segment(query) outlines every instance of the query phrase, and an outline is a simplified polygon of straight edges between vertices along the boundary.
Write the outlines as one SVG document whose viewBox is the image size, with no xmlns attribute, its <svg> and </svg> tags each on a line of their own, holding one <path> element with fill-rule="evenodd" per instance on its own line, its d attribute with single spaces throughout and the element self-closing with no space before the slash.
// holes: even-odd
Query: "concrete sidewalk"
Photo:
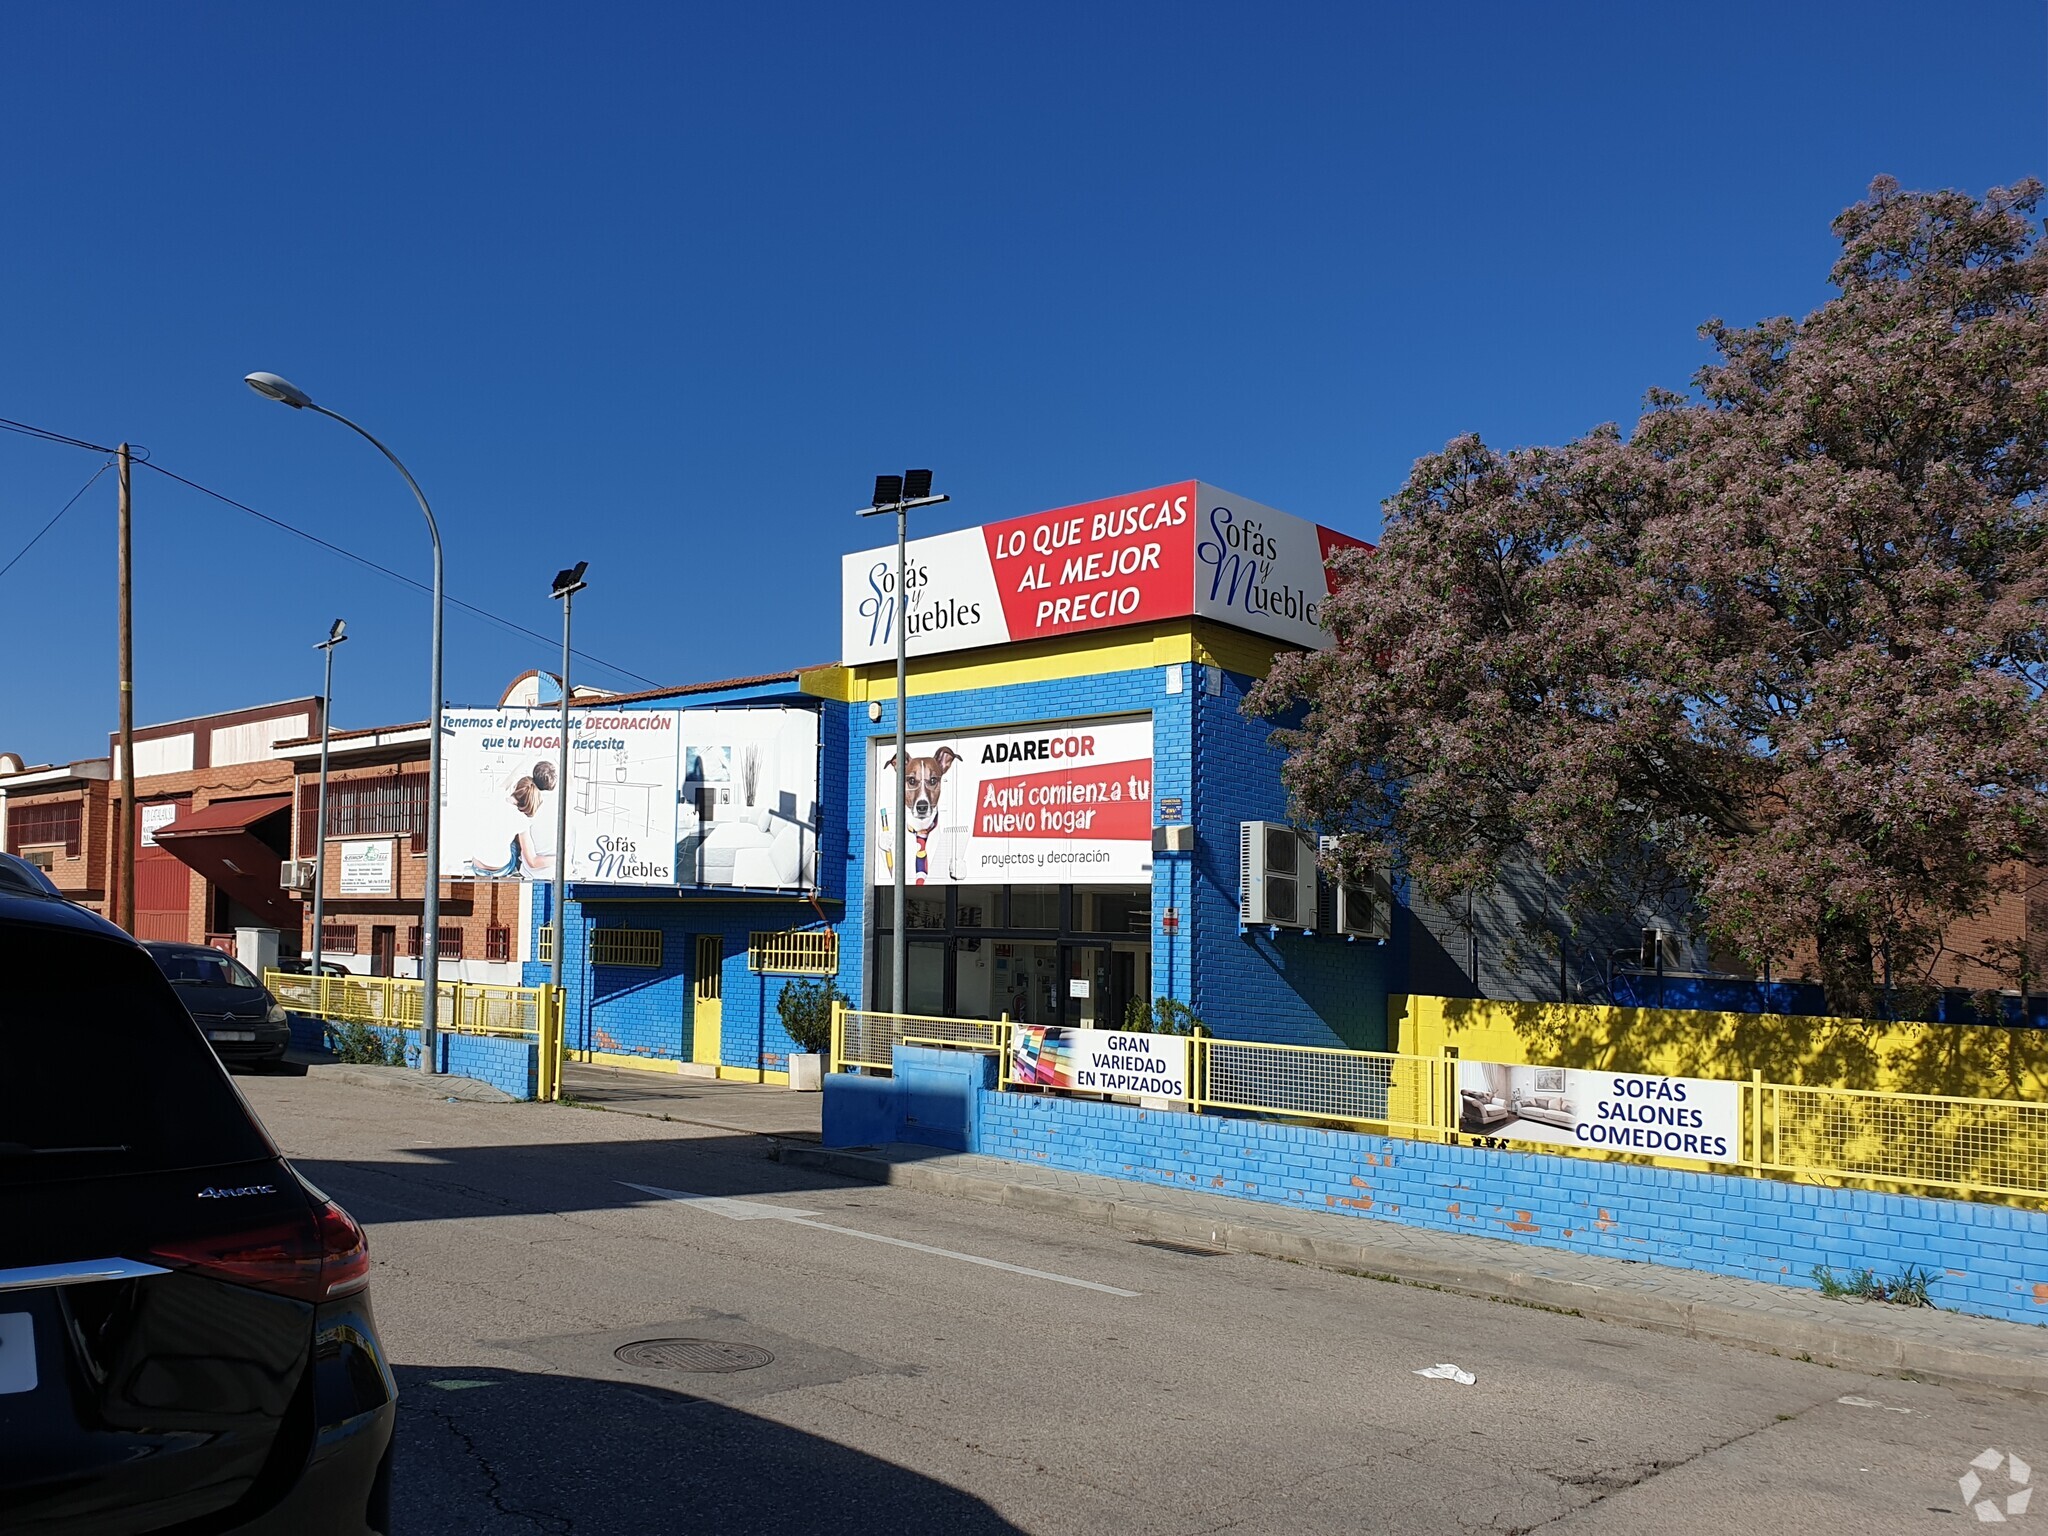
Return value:
<svg viewBox="0 0 2048 1536">
<path fill-rule="evenodd" d="M 738 1132 L 814 1142 L 819 1139 L 823 1095 L 817 1092 L 795 1092 L 785 1086 L 742 1083 L 647 1070 L 619 1069 L 572 1062 L 564 1065 L 563 1098 L 565 1103 Z"/>
<path fill-rule="evenodd" d="M 897 1145 L 836 1150 L 784 1144 L 776 1152 L 780 1160 L 864 1180 L 1083 1220 L 1150 1238 L 1300 1262 L 1336 1270 L 1731 1344 L 1826 1365 L 1933 1380 L 2048 1392 L 2048 1329 L 1951 1312 L 1832 1300 L 1813 1292 L 1684 1269 L 1534 1247 L 1500 1239 L 1411 1228 L 1389 1220 L 1298 1212 L 1280 1206 L 919 1146 Z"/>
</svg>

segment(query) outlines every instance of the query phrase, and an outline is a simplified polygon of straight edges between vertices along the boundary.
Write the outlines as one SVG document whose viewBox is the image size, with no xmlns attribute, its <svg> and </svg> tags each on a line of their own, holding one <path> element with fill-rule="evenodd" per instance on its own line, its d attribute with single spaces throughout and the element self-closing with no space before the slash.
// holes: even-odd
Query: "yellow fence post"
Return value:
<svg viewBox="0 0 2048 1536">
<path fill-rule="evenodd" d="M 831 1019 L 828 1070 L 835 1074 L 843 1071 L 845 1003 L 835 998 L 831 1005 Z"/>
</svg>

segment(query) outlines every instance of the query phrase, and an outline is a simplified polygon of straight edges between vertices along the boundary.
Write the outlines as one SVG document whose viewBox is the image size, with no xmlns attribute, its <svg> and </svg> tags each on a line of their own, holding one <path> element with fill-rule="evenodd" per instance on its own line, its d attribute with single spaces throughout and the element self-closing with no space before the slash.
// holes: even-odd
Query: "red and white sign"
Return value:
<svg viewBox="0 0 2048 1536">
<path fill-rule="evenodd" d="M 874 740 L 873 872 L 876 886 L 893 882 L 895 818 L 904 819 L 908 881 L 913 885 L 1036 883 L 1121 884 L 1149 883 L 1152 857 L 1152 731 L 1150 718 L 1022 726 L 910 738 L 908 773 L 898 774 L 893 739 Z"/>
<path fill-rule="evenodd" d="M 1356 539 L 1203 484 L 1187 482 L 912 541 L 906 551 L 907 603 L 896 600 L 894 547 L 847 555 L 843 561 L 843 660 L 855 664 L 893 659 L 899 609 L 906 615 L 907 650 L 922 655 L 1200 615 L 1310 648 L 1326 644 L 1319 613 L 1331 586 L 1325 562 L 1339 548 L 1368 546 Z"/>
</svg>

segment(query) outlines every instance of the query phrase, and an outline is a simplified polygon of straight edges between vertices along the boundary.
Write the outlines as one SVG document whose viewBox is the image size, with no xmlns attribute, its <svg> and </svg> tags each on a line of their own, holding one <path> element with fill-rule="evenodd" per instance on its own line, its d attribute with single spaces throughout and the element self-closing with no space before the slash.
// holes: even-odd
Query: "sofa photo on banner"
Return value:
<svg viewBox="0 0 2048 1536">
<path fill-rule="evenodd" d="M 1460 1130 L 1472 1135 L 1512 1135 L 1510 1128 L 1520 1120 L 1570 1130 L 1575 1123 L 1576 1106 L 1568 1094 L 1567 1069 L 1555 1067 L 1513 1067 L 1492 1063 L 1462 1063 L 1460 1069 Z"/>
<path fill-rule="evenodd" d="M 781 889 L 808 887 L 815 883 L 817 804 L 809 801 L 799 808 L 795 795 L 783 793 L 773 807 L 719 803 L 714 795 L 700 794 L 693 826 L 688 826 L 679 846 L 678 868 L 684 883 L 726 888 Z"/>
</svg>

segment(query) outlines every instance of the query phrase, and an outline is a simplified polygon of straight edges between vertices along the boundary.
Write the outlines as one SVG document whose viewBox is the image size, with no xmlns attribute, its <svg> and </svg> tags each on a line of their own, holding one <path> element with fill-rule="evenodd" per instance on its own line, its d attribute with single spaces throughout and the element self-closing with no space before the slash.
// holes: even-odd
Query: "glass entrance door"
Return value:
<svg viewBox="0 0 2048 1536">
<path fill-rule="evenodd" d="M 1149 946 L 1072 944 L 1065 946 L 1061 988 L 1065 1014 L 1061 1022 L 1069 1026 L 1109 1030 L 1150 1027 L 1150 955 Z M 1130 1010 L 1134 1001 L 1148 1012 L 1143 1021 L 1135 1020 Z"/>
</svg>

